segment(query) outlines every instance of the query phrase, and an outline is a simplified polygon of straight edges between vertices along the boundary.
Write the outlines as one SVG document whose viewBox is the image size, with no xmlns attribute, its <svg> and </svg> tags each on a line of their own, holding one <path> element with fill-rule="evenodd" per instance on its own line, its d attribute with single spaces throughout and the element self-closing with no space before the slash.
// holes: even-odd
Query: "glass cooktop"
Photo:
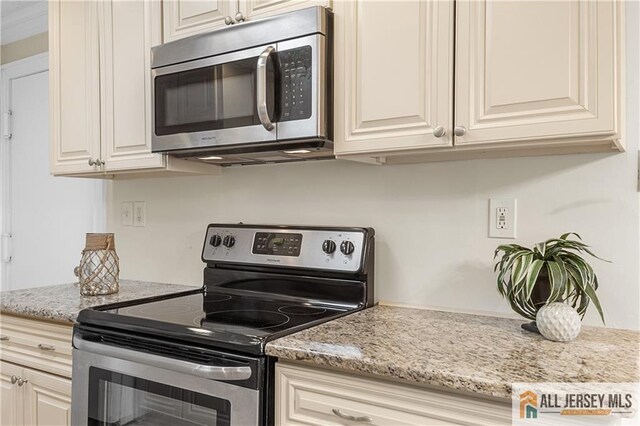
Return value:
<svg viewBox="0 0 640 426">
<path fill-rule="evenodd" d="M 331 305 L 313 304 L 287 298 L 282 299 L 259 297 L 248 294 L 239 294 L 222 291 L 202 291 L 197 293 L 168 297 L 160 300 L 125 306 L 83 312 L 82 322 L 88 324 L 102 325 L 155 335 L 164 335 L 190 341 L 207 341 L 213 345 L 246 352 L 263 354 L 265 342 L 337 317 L 354 310 Z"/>
</svg>

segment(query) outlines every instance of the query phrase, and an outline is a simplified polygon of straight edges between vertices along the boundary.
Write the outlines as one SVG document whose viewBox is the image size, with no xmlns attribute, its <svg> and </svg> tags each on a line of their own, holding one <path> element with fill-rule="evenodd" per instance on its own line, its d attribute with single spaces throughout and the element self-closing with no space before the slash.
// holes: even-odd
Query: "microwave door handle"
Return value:
<svg viewBox="0 0 640 426">
<path fill-rule="evenodd" d="M 222 380 L 231 381 L 246 380 L 251 377 L 252 371 L 250 366 L 240 366 L 234 367 L 226 366 L 204 365 L 178 359 L 168 358 L 154 354 L 143 352 L 138 352 L 133 350 L 111 346 L 86 340 L 76 333 L 73 337 L 74 347 L 79 350 L 109 357 L 117 358 L 136 363 L 148 365 L 185 374 L 201 377 L 213 380 Z"/>
<path fill-rule="evenodd" d="M 275 50 L 272 46 L 268 46 L 258 57 L 257 63 L 256 102 L 258 117 L 264 128 L 269 131 L 273 130 L 275 126 L 270 120 L 268 112 L 266 99 L 267 95 L 267 62 L 269 57 Z"/>
</svg>

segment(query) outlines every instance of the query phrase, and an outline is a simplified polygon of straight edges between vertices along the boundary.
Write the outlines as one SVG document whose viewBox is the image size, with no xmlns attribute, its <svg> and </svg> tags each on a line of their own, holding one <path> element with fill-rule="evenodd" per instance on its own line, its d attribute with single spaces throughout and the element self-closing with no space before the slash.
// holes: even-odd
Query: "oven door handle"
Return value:
<svg viewBox="0 0 640 426">
<path fill-rule="evenodd" d="M 225 366 L 205 365 L 177 359 L 169 358 L 144 352 L 140 352 L 123 348 L 111 346 L 86 340 L 76 333 L 73 338 L 74 347 L 79 350 L 89 352 L 100 355 L 122 359 L 128 361 L 151 366 L 213 380 L 233 381 L 246 380 L 251 377 L 252 371 L 250 366 L 245 366 L 233 367 Z"/>
<path fill-rule="evenodd" d="M 274 47 L 268 46 L 258 57 L 256 69 L 256 105 L 258 117 L 264 128 L 269 131 L 273 130 L 275 126 L 270 120 L 266 101 L 267 95 L 267 64 L 269 56 L 275 51 Z"/>
</svg>

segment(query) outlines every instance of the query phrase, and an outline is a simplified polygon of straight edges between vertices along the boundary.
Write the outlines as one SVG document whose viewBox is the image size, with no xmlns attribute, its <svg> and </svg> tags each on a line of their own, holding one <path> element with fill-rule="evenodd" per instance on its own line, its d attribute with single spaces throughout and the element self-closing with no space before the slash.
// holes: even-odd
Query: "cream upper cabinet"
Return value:
<svg viewBox="0 0 640 426">
<path fill-rule="evenodd" d="M 235 19 L 235 16 L 238 11 L 238 0 L 166 0 L 162 2 L 163 16 L 163 28 L 164 42 L 171 41 L 188 36 L 212 30 L 226 25 L 225 20 L 227 17 Z"/>
<path fill-rule="evenodd" d="M 108 171 L 132 169 L 155 168 L 164 166 L 164 155 L 151 153 L 152 122 L 151 117 L 151 80 L 150 71 L 150 47 L 161 43 L 161 8 L 159 2 L 106 1 L 99 4 L 103 31 L 100 39 L 102 83 L 101 109 L 103 113 L 101 138 L 103 149 L 104 168 Z"/>
<path fill-rule="evenodd" d="M 459 127 L 455 143 L 460 146 L 508 142 L 524 143 L 534 140 L 558 143 L 567 138 L 576 139 L 580 143 L 588 139 L 615 140 L 619 138 L 620 129 L 622 45 L 622 14 L 623 2 L 605 0 L 555 1 L 493 1 L 457 0 L 456 5 L 456 94 L 454 126 Z"/>
<path fill-rule="evenodd" d="M 245 19 L 251 20 L 258 19 L 277 14 L 279 14 L 314 6 L 332 7 L 332 0 L 239 0 L 239 10 Z"/>
<path fill-rule="evenodd" d="M 150 58 L 150 48 L 162 42 L 161 4 L 154 1 L 51 1 L 49 5 L 50 37 L 50 89 L 51 170 L 54 175 L 88 176 L 95 177 L 126 176 L 148 171 L 166 174 L 206 174 L 219 173 L 218 169 L 212 166 L 151 153 L 152 121 Z"/>
<path fill-rule="evenodd" d="M 335 151 L 337 155 L 399 151 L 432 147 L 447 147 L 452 145 L 451 131 L 453 91 L 453 35 L 454 3 L 450 1 L 379 1 L 357 0 L 335 3 Z"/>
<path fill-rule="evenodd" d="M 484 1 L 480 0 L 432 1 L 378 1 L 356 0 L 335 3 L 335 152 L 338 157 L 366 161 L 396 163 L 489 156 L 623 150 L 622 123 L 624 118 L 623 71 L 624 2 L 606 0 L 546 1 Z"/>
<path fill-rule="evenodd" d="M 225 26 L 241 23 L 249 20 L 258 19 L 277 14 L 284 13 L 312 6 L 320 6 L 331 7 L 332 0 L 166 0 L 162 2 L 163 16 L 163 27 L 164 43 L 196 34 L 207 32 Z"/>
<path fill-rule="evenodd" d="M 51 171 L 55 174 L 78 173 L 99 171 L 99 166 L 89 164 L 89 160 L 94 160 L 100 158 L 100 125 L 98 35 L 97 3 L 93 1 L 51 1 L 49 5 L 49 39 L 50 65 L 49 76 L 50 94 L 49 101 L 50 107 Z"/>
</svg>

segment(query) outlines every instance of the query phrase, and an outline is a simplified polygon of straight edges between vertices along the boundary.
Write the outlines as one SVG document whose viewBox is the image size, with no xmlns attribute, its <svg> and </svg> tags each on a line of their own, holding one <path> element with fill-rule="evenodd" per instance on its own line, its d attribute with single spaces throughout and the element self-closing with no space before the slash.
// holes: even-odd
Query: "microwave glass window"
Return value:
<svg viewBox="0 0 640 426">
<path fill-rule="evenodd" d="M 155 79 L 155 131 L 158 136 L 165 135 L 260 125 L 256 107 L 256 76 L 257 56 L 243 60 L 158 76 Z M 275 75 L 273 61 L 267 62 L 267 105 L 272 121 L 274 116 Z"/>
<path fill-rule="evenodd" d="M 89 413 L 87 424 L 91 426 L 124 425 L 166 425 L 179 426 L 183 425 L 218 426 L 230 426 L 230 401 L 184 389 L 181 389 L 158 383 L 92 367 L 90 368 Z"/>
</svg>

